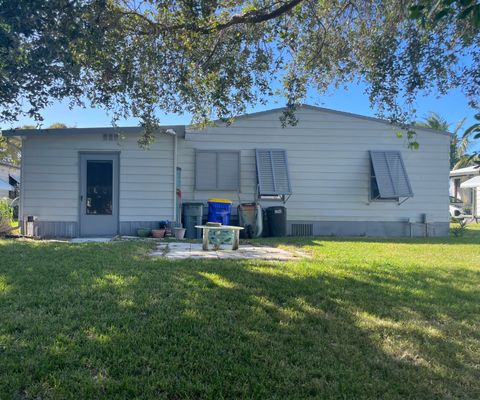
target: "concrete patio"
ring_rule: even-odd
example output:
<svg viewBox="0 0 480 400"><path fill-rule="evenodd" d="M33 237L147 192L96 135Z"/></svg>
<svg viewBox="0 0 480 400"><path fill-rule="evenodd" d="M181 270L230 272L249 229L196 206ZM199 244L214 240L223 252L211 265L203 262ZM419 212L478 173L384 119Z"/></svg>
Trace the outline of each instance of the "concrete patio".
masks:
<svg viewBox="0 0 480 400"><path fill-rule="evenodd" d="M298 252L292 252L282 249L274 247L263 246L241 245L237 251L231 250L231 245L224 246L219 250L204 251L200 243L173 242L169 243L159 243L155 251L149 255L156 257L164 257L171 260L190 259L248 259L271 260L281 261L298 260L308 255Z"/></svg>

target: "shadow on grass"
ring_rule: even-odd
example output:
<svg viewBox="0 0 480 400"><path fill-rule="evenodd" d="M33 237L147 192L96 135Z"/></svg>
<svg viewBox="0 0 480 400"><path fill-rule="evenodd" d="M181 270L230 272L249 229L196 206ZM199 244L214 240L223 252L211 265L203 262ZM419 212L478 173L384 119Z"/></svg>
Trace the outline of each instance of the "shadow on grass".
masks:
<svg viewBox="0 0 480 400"><path fill-rule="evenodd" d="M480 230L473 233L469 233L462 237L430 237L426 238L388 237L372 237L356 236L348 237L326 236L296 237L280 237L270 238L246 239L241 241L242 244L248 243L258 245L267 245L276 247L283 245L293 245L316 246L320 245L322 241L345 242L378 243L408 244L423 245L441 244L442 245L480 245Z"/></svg>
<svg viewBox="0 0 480 400"><path fill-rule="evenodd" d="M0 398L71 397L81 398L116 397L171 398L402 398L479 397L478 367L479 333L479 274L470 270L456 269L449 272L421 269L404 271L383 264L368 269L356 268L355 274L345 275L312 263L292 263L193 261L172 262L144 257L148 244L126 243L75 246L63 244L36 246L12 243L0 247L1 260L11 260L0 266L0 310L2 317L0 328Z"/></svg>

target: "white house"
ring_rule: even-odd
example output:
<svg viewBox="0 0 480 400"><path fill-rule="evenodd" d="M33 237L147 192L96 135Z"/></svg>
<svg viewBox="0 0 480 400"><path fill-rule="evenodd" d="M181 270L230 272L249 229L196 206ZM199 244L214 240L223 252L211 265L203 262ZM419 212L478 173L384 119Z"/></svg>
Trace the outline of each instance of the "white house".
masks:
<svg viewBox="0 0 480 400"><path fill-rule="evenodd" d="M211 197L222 197L234 200L234 206L240 202L258 201L265 207L286 201L289 234L394 236L447 235L449 227L449 154L450 134L425 128L417 128L419 150L407 149L407 139L397 137L395 128L384 120L310 106L302 106L297 113L298 125L282 128L279 118L283 108L241 116L230 126L220 123L202 130L196 130L188 126L166 126L159 130L154 144L146 151L138 147L137 141L142 132L141 128L80 128L8 131L6 135L23 137L20 219L26 222L27 216L35 216L37 233L43 236L74 236L134 234L139 227L153 227L161 220L178 220L177 193L181 191L182 201L205 201Z"/></svg>
<svg viewBox="0 0 480 400"><path fill-rule="evenodd" d="M3 162L0 162L0 199L9 198L9 193L15 190L16 185L18 185L20 180L20 168L12 164L7 163Z"/></svg>
<svg viewBox="0 0 480 400"><path fill-rule="evenodd" d="M471 215L476 218L480 218L480 167L476 166L471 166L450 171L450 196L462 201L464 210L466 210L466 214Z"/></svg>

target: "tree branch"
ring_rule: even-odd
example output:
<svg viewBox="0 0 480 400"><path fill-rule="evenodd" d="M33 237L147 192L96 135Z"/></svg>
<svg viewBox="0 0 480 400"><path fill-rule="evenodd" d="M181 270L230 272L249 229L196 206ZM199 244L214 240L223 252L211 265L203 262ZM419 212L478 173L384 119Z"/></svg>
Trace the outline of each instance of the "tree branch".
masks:
<svg viewBox="0 0 480 400"><path fill-rule="evenodd" d="M233 25L242 24L253 24L258 23L265 22L269 20L274 19L288 12L304 0L292 0L275 9L268 13L260 13L256 10L250 11L240 15L235 15L228 21L226 23L220 24L214 28L208 28L210 31L207 33L211 33L212 29L213 29L213 32L222 30L229 27Z"/></svg>
<svg viewBox="0 0 480 400"><path fill-rule="evenodd" d="M155 33L156 34L184 30L205 34L210 34L222 31L234 25L247 24L255 24L268 21L277 18L293 9L297 5L305 0L291 0L276 8L269 12L263 12L263 10L254 10L248 11L242 14L233 15L229 21L211 26L199 26L193 23L188 23L165 26L153 21L143 14L132 10L126 11L117 11L124 16L135 16L147 22L150 27L150 34Z"/></svg>
<svg viewBox="0 0 480 400"><path fill-rule="evenodd" d="M204 68L209 63L221 42L222 38L222 33L220 33L216 39L215 43L210 53L207 57L205 61L202 63L201 67Z"/></svg>

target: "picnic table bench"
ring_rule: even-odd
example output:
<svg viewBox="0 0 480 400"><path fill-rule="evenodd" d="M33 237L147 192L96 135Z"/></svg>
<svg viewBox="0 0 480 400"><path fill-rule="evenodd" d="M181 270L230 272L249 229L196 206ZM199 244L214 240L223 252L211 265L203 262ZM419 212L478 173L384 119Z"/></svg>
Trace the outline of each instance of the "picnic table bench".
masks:
<svg viewBox="0 0 480 400"><path fill-rule="evenodd" d="M208 236L210 230L224 230L233 231L234 235L232 243L232 250L238 250L239 246L239 232L244 229L243 227L223 225L218 226L212 225L198 225L194 227L202 230L202 236L203 242L202 247L204 251L209 251L209 234Z"/></svg>

